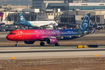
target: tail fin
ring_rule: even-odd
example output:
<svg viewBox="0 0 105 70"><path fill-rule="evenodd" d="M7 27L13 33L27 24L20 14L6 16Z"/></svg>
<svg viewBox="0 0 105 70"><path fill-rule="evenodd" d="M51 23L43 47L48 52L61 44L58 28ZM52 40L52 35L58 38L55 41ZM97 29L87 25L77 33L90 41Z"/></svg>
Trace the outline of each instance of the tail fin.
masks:
<svg viewBox="0 0 105 70"><path fill-rule="evenodd" d="M26 21L26 20L22 14L23 13L19 13L20 19L20 23L25 23Z"/></svg>
<svg viewBox="0 0 105 70"><path fill-rule="evenodd" d="M1 12L0 15L0 19L1 17L0 21L4 20L3 19L3 14L5 14Z"/></svg>
<svg viewBox="0 0 105 70"><path fill-rule="evenodd" d="M87 30L89 25L90 17L90 13L87 13L87 14L83 20L83 21L79 27L79 29L83 30Z"/></svg>

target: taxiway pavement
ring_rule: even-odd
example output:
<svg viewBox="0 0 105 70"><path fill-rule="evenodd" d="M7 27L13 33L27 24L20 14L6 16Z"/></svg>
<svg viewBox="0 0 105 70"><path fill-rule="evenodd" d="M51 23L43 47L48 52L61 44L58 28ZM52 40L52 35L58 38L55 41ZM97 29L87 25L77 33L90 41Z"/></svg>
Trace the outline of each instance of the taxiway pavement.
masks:
<svg viewBox="0 0 105 70"><path fill-rule="evenodd" d="M105 48L85 48L81 49L77 48L78 49L74 49L68 48L70 49L66 48L68 49L64 48L66 49L32 49L28 48L20 49L14 49L10 48L12 49L0 49L0 59L11 59L11 57L15 57L17 59L38 59L53 58L67 58L82 57L105 57Z"/></svg>

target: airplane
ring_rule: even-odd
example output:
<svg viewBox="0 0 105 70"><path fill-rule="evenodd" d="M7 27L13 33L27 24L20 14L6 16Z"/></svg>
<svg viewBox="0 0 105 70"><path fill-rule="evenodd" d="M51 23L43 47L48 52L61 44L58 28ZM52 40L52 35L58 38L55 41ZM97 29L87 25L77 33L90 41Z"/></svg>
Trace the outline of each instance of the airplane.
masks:
<svg viewBox="0 0 105 70"><path fill-rule="evenodd" d="M81 24L80 24L79 28L75 29L34 29L20 30L11 31L6 37L6 39L13 41L17 41L16 42L15 46L18 46L18 41L24 41L25 44L34 44L35 41L41 41L40 44L40 46L44 46L46 44L42 41L46 41L48 45L49 44L55 44L55 46L59 46L58 40L62 38L63 37L71 37L75 36L76 37L80 37L84 35L86 35L90 33L93 33L91 32L93 31L88 29L89 25L90 17L90 13L88 13L85 17ZM94 31L93 34L95 31L94 29Z"/></svg>
<svg viewBox="0 0 105 70"><path fill-rule="evenodd" d="M49 25L57 26L58 24L54 21L27 21L22 14L23 13L19 13L20 19L19 25L20 24L26 26L35 27L39 27Z"/></svg>
<svg viewBox="0 0 105 70"><path fill-rule="evenodd" d="M2 22L3 18L3 14L5 14L1 12L0 15L0 26L3 25L4 25L6 24Z"/></svg>

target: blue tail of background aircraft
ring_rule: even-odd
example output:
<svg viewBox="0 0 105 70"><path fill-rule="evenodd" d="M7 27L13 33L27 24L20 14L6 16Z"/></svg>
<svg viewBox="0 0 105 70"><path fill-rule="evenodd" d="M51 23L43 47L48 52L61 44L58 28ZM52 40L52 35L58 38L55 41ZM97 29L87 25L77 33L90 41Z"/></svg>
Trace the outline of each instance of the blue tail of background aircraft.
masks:
<svg viewBox="0 0 105 70"><path fill-rule="evenodd" d="M26 20L22 14L23 13L19 13L20 19L19 25L20 24L27 26L31 26L34 27L30 22Z"/></svg>
<svg viewBox="0 0 105 70"><path fill-rule="evenodd" d="M88 30L90 18L90 13L88 13L83 20L80 26L79 27L80 30Z"/></svg>
<svg viewBox="0 0 105 70"><path fill-rule="evenodd" d="M26 22L26 20L22 14L23 13L19 13L20 19L20 23L22 24Z"/></svg>

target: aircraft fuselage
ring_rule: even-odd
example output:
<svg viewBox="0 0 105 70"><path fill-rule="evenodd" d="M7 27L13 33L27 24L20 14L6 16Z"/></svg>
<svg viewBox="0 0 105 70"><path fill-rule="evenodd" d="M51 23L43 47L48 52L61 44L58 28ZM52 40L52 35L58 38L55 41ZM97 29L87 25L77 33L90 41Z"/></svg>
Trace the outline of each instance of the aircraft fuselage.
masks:
<svg viewBox="0 0 105 70"><path fill-rule="evenodd" d="M34 41L39 40L43 41L45 38L56 37L63 37L75 35L79 35L83 34L83 31L79 31L75 29L57 29L53 30L52 28L52 30L46 29L37 29L35 30L19 30L11 31L10 34L7 35L7 39L9 40L16 41Z"/></svg>

